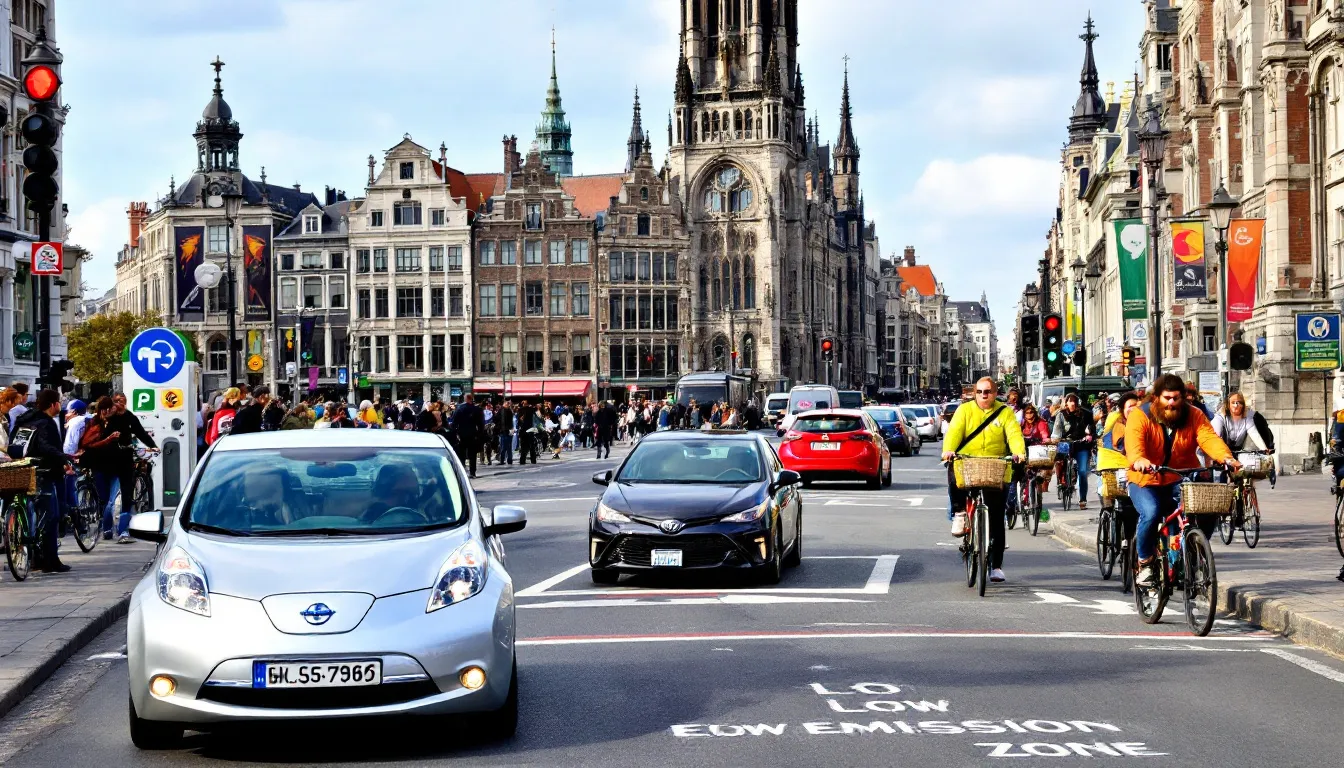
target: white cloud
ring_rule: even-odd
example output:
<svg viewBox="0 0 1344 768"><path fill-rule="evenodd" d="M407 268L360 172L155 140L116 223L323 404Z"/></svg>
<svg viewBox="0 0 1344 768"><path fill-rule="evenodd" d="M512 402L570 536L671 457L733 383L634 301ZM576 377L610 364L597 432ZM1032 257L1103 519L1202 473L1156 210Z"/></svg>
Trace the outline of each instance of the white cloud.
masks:
<svg viewBox="0 0 1344 768"><path fill-rule="evenodd" d="M115 284L115 260L116 254L129 237L128 221L125 211L127 203L123 197L108 197L72 211L67 220L67 242L77 243L88 249L92 258L83 265L83 281L92 288L94 297Z"/></svg>
<svg viewBox="0 0 1344 768"><path fill-rule="evenodd" d="M1035 214L1045 220L1055 206L1059 179L1058 161L1022 155L995 155L983 155L964 162L942 159L929 162L904 202L936 217L951 218L979 218L996 215Z"/></svg>

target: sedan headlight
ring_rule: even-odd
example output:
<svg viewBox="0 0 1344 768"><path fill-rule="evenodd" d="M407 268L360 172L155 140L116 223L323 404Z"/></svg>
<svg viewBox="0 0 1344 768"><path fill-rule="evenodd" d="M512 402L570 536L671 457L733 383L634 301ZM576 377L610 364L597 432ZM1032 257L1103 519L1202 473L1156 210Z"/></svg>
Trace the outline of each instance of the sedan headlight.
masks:
<svg viewBox="0 0 1344 768"><path fill-rule="evenodd" d="M613 509L603 503L599 503L596 515L598 521L609 523L625 523L630 522L629 516Z"/></svg>
<svg viewBox="0 0 1344 768"><path fill-rule="evenodd" d="M468 540L453 551L439 571L426 609L426 613L463 601L480 592L484 585L488 563L486 553L475 540Z"/></svg>
<svg viewBox="0 0 1344 768"><path fill-rule="evenodd" d="M752 522L760 519L770 511L772 503L771 499L768 498L759 505L725 517L721 518L721 522Z"/></svg>
<svg viewBox="0 0 1344 768"><path fill-rule="evenodd" d="M160 562L157 577L158 592L163 601L177 608L203 616L210 617L210 604L208 587L205 574L199 563L180 547L174 546Z"/></svg>

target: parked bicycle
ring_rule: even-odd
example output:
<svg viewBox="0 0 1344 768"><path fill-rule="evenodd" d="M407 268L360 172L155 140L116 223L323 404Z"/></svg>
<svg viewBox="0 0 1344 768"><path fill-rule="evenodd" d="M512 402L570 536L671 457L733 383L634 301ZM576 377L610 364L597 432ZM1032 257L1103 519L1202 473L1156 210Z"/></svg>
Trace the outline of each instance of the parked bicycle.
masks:
<svg viewBox="0 0 1344 768"><path fill-rule="evenodd" d="M1230 545L1237 530L1241 531L1246 545L1252 549L1257 546L1260 535L1260 512L1254 481L1269 477L1273 464L1272 456L1266 451L1251 450L1238 453L1237 458L1243 469L1235 473L1232 481L1235 492L1232 513L1219 520L1220 537L1225 545ZM1337 512L1337 530L1339 525Z"/></svg>
<svg viewBox="0 0 1344 768"><path fill-rule="evenodd" d="M70 527L75 533L76 542L83 553L87 553L93 550L101 537L100 532L104 501L98 492L90 470L82 469L77 471L74 502L66 516L70 519Z"/></svg>

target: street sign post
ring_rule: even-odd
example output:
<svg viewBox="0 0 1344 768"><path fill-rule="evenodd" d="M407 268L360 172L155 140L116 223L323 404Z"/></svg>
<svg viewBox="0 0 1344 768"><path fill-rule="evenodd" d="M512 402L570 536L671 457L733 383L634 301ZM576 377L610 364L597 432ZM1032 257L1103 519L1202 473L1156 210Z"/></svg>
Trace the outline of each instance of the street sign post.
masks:
<svg viewBox="0 0 1344 768"><path fill-rule="evenodd" d="M1027 361L1026 368L1026 381L1030 384L1037 384L1043 382L1045 377L1044 363L1038 360Z"/></svg>
<svg viewBox="0 0 1344 768"><path fill-rule="evenodd" d="M31 272L35 275L51 275L58 276L62 274L63 266L63 244L59 242L34 242L29 245L31 249L30 256Z"/></svg>
<svg viewBox="0 0 1344 768"><path fill-rule="evenodd" d="M160 449L161 455L153 464L153 509L175 509L196 462L196 420L192 412L198 406L197 383L199 369L191 344L183 337L169 328L157 327L143 330L123 349L122 364L123 389L131 394L130 405Z"/></svg>
<svg viewBox="0 0 1344 768"><path fill-rule="evenodd" d="M1296 323L1295 350L1296 369L1300 371L1324 371L1335 370L1341 368L1340 321L1340 314L1336 312L1305 312L1295 314Z"/></svg>

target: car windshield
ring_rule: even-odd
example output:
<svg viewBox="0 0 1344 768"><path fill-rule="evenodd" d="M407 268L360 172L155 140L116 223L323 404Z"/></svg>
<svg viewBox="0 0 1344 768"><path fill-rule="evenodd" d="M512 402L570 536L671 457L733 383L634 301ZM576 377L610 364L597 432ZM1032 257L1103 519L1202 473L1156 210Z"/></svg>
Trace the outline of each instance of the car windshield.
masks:
<svg viewBox="0 0 1344 768"><path fill-rule="evenodd" d="M863 397L862 392L854 391L839 392L839 407L844 408L861 408L863 404Z"/></svg>
<svg viewBox="0 0 1344 768"><path fill-rule="evenodd" d="M876 408L865 409L873 419L882 424L895 423L898 419L896 409Z"/></svg>
<svg viewBox="0 0 1344 768"><path fill-rule="evenodd" d="M218 533L248 536L319 535L357 535L413 532L452 526L463 522L468 514L459 483L444 451L428 448L321 447L215 452L209 459L183 513L183 526Z"/></svg>
<svg viewBox="0 0 1344 768"><path fill-rule="evenodd" d="M781 410L787 407L788 401L787 395L779 397L773 396L767 399L766 408L768 410Z"/></svg>
<svg viewBox="0 0 1344 768"><path fill-rule="evenodd" d="M793 426L794 431L813 433L837 433L857 431L864 429L863 422L859 417L842 415L829 415L827 416L808 416L798 418Z"/></svg>
<svg viewBox="0 0 1344 768"><path fill-rule="evenodd" d="M639 443L614 479L619 483L742 484L760 481L762 472L759 450L753 440L703 440L647 441Z"/></svg>
<svg viewBox="0 0 1344 768"><path fill-rule="evenodd" d="M830 393L825 390L804 390L790 394L789 409L791 414L796 414L804 411L831 408Z"/></svg>

